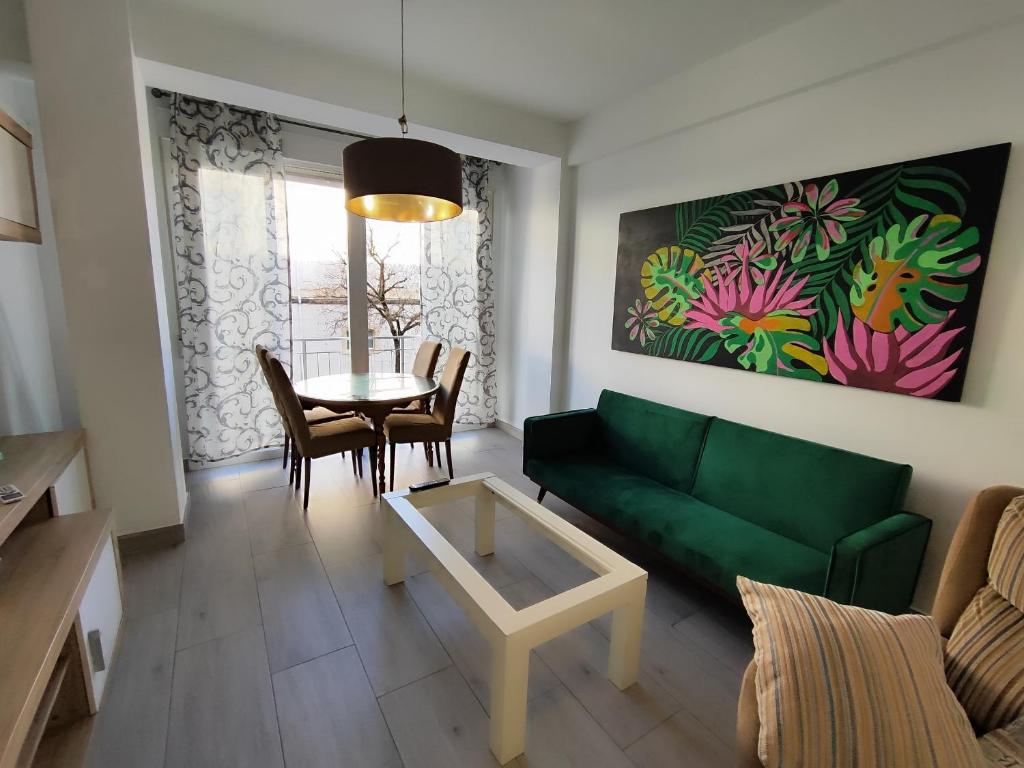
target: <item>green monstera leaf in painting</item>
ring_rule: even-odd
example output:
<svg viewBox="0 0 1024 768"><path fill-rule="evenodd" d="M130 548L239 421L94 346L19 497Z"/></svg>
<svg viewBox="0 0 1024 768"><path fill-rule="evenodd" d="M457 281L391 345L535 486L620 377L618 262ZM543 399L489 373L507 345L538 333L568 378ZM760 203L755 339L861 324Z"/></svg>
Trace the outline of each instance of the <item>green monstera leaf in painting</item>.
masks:
<svg viewBox="0 0 1024 768"><path fill-rule="evenodd" d="M703 289L700 273L704 268L703 259L692 250L674 245L659 248L648 256L641 268L641 285L648 299L662 322L675 326L681 326L693 299L700 295Z"/></svg>
<svg viewBox="0 0 1024 768"><path fill-rule="evenodd" d="M964 280L981 265L981 255L975 254L952 258L979 243L979 235L975 226L960 232L961 219L948 213L930 217L926 215L917 216L904 227L894 223L884 234L871 240L865 259L853 270L850 303L854 315L875 331L890 333L898 326L912 333L929 324L941 322L948 316L948 308L932 306L929 296L951 302L961 302L967 294L967 287Z"/></svg>
<svg viewBox="0 0 1024 768"><path fill-rule="evenodd" d="M820 343L807 333L812 325L807 319L793 313L782 311L754 320L737 313L728 316L721 321L726 328L721 334L727 351L734 354L738 352L737 360L744 368L775 375L819 381L827 371L827 364L823 356L818 353Z"/></svg>

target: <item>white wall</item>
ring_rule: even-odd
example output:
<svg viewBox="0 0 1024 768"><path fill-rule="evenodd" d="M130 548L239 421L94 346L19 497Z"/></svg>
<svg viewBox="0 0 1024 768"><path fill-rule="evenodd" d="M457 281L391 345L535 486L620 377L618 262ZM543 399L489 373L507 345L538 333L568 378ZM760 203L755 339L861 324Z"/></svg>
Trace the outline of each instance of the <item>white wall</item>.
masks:
<svg viewBox="0 0 1024 768"><path fill-rule="evenodd" d="M495 221L496 349L498 400L498 420L521 430L525 417L548 412L551 408L551 394L557 272L561 163L554 161L535 169L506 165L496 168L497 182Z"/></svg>
<svg viewBox="0 0 1024 768"><path fill-rule="evenodd" d="M34 88L25 67L0 67L0 107L33 134L33 160L43 244L0 242L0 435L56 430L77 425L78 416L77 403L66 352L67 337L53 225Z"/></svg>
<svg viewBox="0 0 1024 768"><path fill-rule="evenodd" d="M119 535L179 524L185 507L183 472L174 416L167 393L169 357L160 321L161 290L153 259L151 215L155 218L152 174L147 171L148 155L144 105L138 103L141 86L135 75L127 13L123 0L96 0L85 15L74 0L30 0L26 13L50 188L73 367L97 505L112 507Z"/></svg>
<svg viewBox="0 0 1024 768"><path fill-rule="evenodd" d="M189 8L140 4L132 8L132 31L137 56L165 67L152 67L146 73L148 85L265 110L374 135L398 135L399 74L312 45L227 24L210 15ZM407 76L407 111L413 136L443 143L459 152L503 160L512 159L494 154L502 148L519 148L538 153L561 156L566 146L567 125L419 79L414 71ZM281 103L257 102L258 89L289 95L291 103L311 102L300 108L291 108ZM213 77L189 78L187 73L167 72L167 65ZM332 117L331 105L343 108L342 118ZM239 83L256 88L238 89Z"/></svg>
<svg viewBox="0 0 1024 768"><path fill-rule="evenodd" d="M669 126L685 128L654 139L644 133L651 110L633 114L639 133L619 137L640 142L628 148L612 149L612 126L621 115L613 107L577 128L579 157L600 146L578 169L569 361L568 406L591 406L604 387L913 465L915 474L906 507L934 519L934 528L915 604L925 609L931 604L942 560L966 501L974 491L997 482L1024 485L1024 371L1020 332L1024 324L1024 157L1024 26L1007 19L908 54L877 57L878 47L866 46L877 59L864 67L847 58L847 75L832 73L818 86L717 106L710 119L693 123L675 114L686 91L670 81L664 93ZM621 212L797 179L1006 141L1014 141L962 403L948 403L805 382L612 351L610 345L618 218ZM790 59L801 54L820 20L810 20L762 41L760 60L775 79L788 77ZM859 2L846 2L842 14L830 17L841 34L857 32ZM722 74L724 84L760 75L757 69ZM879 34L896 45L900 32L875 19ZM916 38L929 23L928 13L913 18ZM980 5L971 4L975 23L987 23ZM749 50L739 60L745 66L756 59ZM708 80L703 88L716 91L720 81ZM644 97L657 104L655 88Z"/></svg>

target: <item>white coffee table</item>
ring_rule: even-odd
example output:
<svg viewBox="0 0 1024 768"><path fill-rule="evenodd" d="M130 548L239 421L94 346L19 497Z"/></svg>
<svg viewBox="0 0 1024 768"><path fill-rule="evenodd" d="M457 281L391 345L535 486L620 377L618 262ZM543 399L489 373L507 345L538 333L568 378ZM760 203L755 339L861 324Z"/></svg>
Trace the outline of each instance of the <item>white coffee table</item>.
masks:
<svg viewBox="0 0 1024 768"><path fill-rule="evenodd" d="M424 548L433 572L490 643L492 653L490 750L504 764L524 752L530 650L606 613L613 612L608 677L621 690L637 680L647 577L646 571L606 547L499 478L489 473L454 479L449 485L418 492L398 491L384 494L385 534L383 573L386 585L403 582L406 550L412 545ZM520 610L515 610L420 512L420 508L454 501L475 496L475 551L482 556L495 552L495 502L501 503L536 530L598 574L592 580Z"/></svg>

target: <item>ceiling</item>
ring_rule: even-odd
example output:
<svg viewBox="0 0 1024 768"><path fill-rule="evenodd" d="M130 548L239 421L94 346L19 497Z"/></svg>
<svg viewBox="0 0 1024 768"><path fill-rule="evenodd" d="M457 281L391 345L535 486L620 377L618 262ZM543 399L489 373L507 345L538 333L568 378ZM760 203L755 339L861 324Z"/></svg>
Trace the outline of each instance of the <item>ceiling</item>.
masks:
<svg viewBox="0 0 1024 768"><path fill-rule="evenodd" d="M406 0L406 67L418 77L561 121L575 120L609 102L739 46L826 5L825 0L519 0ZM154 5L193 12L265 35L324 48L392 70L398 67L399 0L133 0L133 6Z"/></svg>

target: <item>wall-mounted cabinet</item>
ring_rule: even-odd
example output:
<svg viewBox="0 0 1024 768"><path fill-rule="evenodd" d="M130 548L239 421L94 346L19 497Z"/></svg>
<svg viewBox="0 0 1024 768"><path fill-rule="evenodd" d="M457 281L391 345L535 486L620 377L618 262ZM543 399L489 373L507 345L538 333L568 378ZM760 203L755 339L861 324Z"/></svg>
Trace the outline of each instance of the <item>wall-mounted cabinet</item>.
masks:
<svg viewBox="0 0 1024 768"><path fill-rule="evenodd" d="M0 240L41 243L32 155L32 138L28 131L2 110L0 110Z"/></svg>

